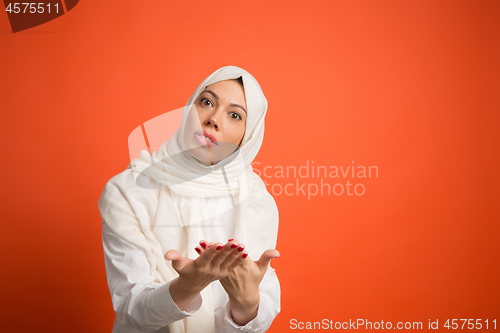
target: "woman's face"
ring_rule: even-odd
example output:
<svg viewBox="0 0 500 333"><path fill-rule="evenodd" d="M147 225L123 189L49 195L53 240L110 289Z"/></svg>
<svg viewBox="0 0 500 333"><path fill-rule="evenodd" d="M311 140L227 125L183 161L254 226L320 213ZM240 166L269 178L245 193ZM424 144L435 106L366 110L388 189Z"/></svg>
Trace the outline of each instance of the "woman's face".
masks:
<svg viewBox="0 0 500 333"><path fill-rule="evenodd" d="M237 80L229 79L231 80L220 81L206 87L195 102L194 107L190 109L183 136L184 146L190 154L202 163L206 165L212 165L231 155L239 146L245 133L247 112L244 90L241 84Z"/></svg>

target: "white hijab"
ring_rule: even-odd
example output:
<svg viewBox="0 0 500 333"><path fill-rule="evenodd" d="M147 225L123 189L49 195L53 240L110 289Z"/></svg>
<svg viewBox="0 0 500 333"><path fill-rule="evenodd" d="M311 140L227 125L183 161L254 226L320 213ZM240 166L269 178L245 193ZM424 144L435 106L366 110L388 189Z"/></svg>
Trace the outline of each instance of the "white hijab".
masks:
<svg viewBox="0 0 500 333"><path fill-rule="evenodd" d="M177 249L183 256L194 259L198 256L194 249L207 232L202 223L208 218L205 198L231 197L237 216L234 238L245 244L251 258L256 261L265 250L275 248L278 228L278 212L274 199L268 192L259 176L252 171L251 163L261 147L264 134L264 121L267 110L267 101L258 83L252 75L239 67L228 66L219 69L204 80L190 98L184 109L181 127L174 134L171 140L164 142L159 150L150 155L146 150L142 151L139 158L132 161L126 170L111 179L106 185L99 201L99 208L103 219L113 231L126 240L144 249L150 263L151 273L163 284L178 276L170 262L164 259L165 251ZM186 151L182 139L189 111L203 90L211 83L242 77L247 107L246 129L240 148L231 155L213 166L206 166L200 163ZM214 332L214 314L211 284L202 291L203 305L194 315L169 325L170 332Z"/></svg>

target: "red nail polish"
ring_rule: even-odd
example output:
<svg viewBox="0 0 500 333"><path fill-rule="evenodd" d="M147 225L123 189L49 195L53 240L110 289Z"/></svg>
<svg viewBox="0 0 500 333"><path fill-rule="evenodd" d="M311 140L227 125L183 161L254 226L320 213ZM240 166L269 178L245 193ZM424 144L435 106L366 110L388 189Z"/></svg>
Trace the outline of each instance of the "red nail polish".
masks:
<svg viewBox="0 0 500 333"><path fill-rule="evenodd" d="M201 249L200 249L196 247L195 250L199 253L201 253Z"/></svg>
<svg viewBox="0 0 500 333"><path fill-rule="evenodd" d="M200 242L200 245L204 248L206 248L206 243L204 242Z"/></svg>
<svg viewBox="0 0 500 333"><path fill-rule="evenodd" d="M224 247L221 245L220 245L215 249L220 250Z"/></svg>
<svg viewBox="0 0 500 333"><path fill-rule="evenodd" d="M238 251L240 251L240 252L244 250L244 247L240 247L239 246Z"/></svg>
<svg viewBox="0 0 500 333"><path fill-rule="evenodd" d="M230 239L227 241L233 241L235 239Z"/></svg>
<svg viewBox="0 0 500 333"><path fill-rule="evenodd" d="M214 244L210 244L209 246L208 244L208 248L209 248Z"/></svg>
<svg viewBox="0 0 500 333"><path fill-rule="evenodd" d="M233 244L232 243L231 248L235 248L239 246L237 244Z"/></svg>
<svg viewBox="0 0 500 333"><path fill-rule="evenodd" d="M246 253L245 253L241 256L244 258L245 258L249 255Z"/></svg>

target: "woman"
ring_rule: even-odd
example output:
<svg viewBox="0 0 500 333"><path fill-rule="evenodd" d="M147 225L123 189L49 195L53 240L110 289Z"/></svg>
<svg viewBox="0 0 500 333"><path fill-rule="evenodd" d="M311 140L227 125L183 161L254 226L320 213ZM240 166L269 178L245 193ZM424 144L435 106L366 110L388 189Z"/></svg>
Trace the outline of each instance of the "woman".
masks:
<svg viewBox="0 0 500 333"><path fill-rule="evenodd" d="M108 283L116 315L113 333L145 331L154 332L265 332L281 309L279 283L273 269L269 265L270 260L280 255L275 249L278 224L278 213L276 205L261 179L253 172L250 164L257 154L262 143L267 102L257 81L245 70L228 65L216 71L202 82L185 106L180 129L151 156L147 151L142 151L139 159L133 160L126 170L112 178L106 185L99 201L99 207L103 221L103 243Z"/></svg>

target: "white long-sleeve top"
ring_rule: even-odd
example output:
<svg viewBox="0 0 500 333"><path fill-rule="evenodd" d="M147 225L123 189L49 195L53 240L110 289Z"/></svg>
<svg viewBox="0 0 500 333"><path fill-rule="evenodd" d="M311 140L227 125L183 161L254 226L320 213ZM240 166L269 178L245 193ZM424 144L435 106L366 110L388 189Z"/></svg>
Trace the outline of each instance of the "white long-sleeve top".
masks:
<svg viewBox="0 0 500 333"><path fill-rule="evenodd" d="M164 283L159 282L150 272L150 264L143 250L137 246L126 241L112 231L103 220L102 229L102 237L106 271L108 285L116 315L112 333L134 333L138 332L163 333L169 332L168 324L184 318L193 314L201 307L203 300L199 294L186 308L184 312L180 310L170 296L169 287L171 281ZM265 332L280 311L280 288L278 280L273 268L269 267L259 287L260 293L260 301L257 316L244 326L237 325L231 318L228 296L219 281L212 282L214 309L215 333L234 332L253 332L258 333ZM210 238L206 241L226 243L234 232L234 225L231 221L233 217L225 213L212 218L211 224L217 226L209 229ZM208 207L212 209L220 209L225 205L229 204L229 199L209 198Z"/></svg>

